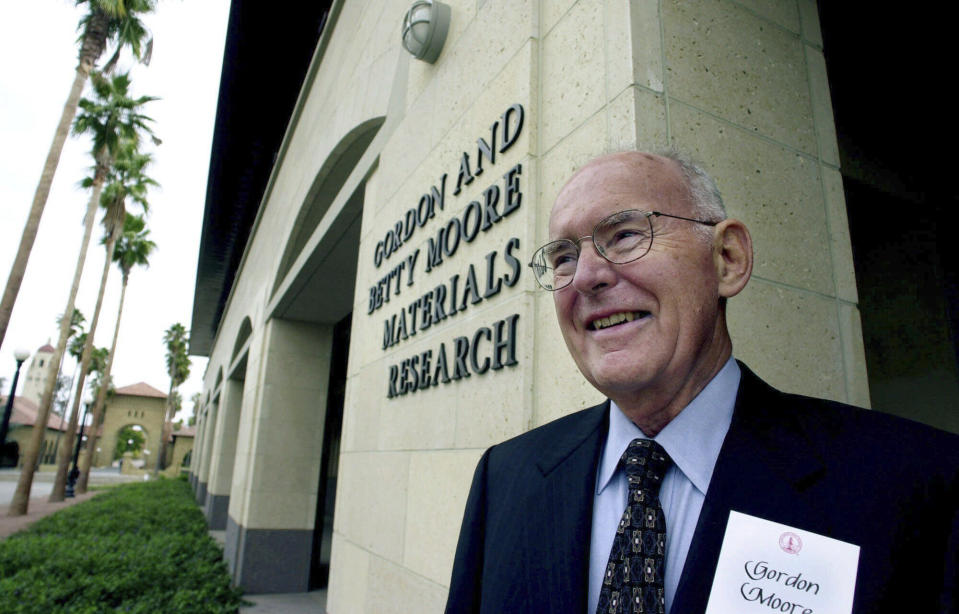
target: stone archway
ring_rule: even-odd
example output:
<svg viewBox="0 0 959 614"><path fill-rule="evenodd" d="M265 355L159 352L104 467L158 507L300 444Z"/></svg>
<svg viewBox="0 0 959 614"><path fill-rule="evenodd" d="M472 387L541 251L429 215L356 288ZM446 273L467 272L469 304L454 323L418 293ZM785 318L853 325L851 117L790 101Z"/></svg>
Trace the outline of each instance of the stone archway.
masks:
<svg viewBox="0 0 959 614"><path fill-rule="evenodd" d="M119 463L121 472L124 468L122 462L126 459L132 461L132 467L139 469L144 468L147 460L143 454L149 441L150 433L141 423L131 422L120 427L113 434L113 451L111 458L107 460L109 464ZM131 452L130 458L126 457L126 452Z"/></svg>
<svg viewBox="0 0 959 614"><path fill-rule="evenodd" d="M231 361L221 387L218 382L219 397L218 408L215 420L209 425L213 432L211 447L209 451L209 468L206 499L203 503L204 511L210 528L217 531L226 530L236 462L238 433L243 407L244 385L249 352L249 342L253 331L250 318L246 317L242 322L234 345ZM217 377L222 379L223 371Z"/></svg>
<svg viewBox="0 0 959 614"><path fill-rule="evenodd" d="M335 148L317 176L291 232L278 267L264 325L254 332L248 361L258 365L257 377L263 385L250 389L255 398L243 398L244 411L239 431L244 443L244 452L237 451L226 529L224 553L235 582L250 592L298 592L327 584L343 398L333 391L345 388L345 369L332 369L333 363L346 363L366 179L376 160L366 152L383 122L375 118L358 126ZM282 568L272 563L280 557L284 562Z"/></svg>

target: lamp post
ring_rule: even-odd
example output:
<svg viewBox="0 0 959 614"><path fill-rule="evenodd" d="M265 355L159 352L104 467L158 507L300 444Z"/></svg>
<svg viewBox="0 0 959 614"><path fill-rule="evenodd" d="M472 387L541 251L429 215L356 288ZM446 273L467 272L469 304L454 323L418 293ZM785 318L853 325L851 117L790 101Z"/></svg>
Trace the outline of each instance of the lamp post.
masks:
<svg viewBox="0 0 959 614"><path fill-rule="evenodd" d="M79 430L72 460L73 468L69 471L65 491L65 498L71 498L75 496L75 486L80 474L78 467L78 459L81 446L83 440L85 423L88 412L90 408L90 404L88 402L85 406L83 416L79 425Z"/></svg>
<svg viewBox="0 0 959 614"><path fill-rule="evenodd" d="M5 456L4 452L6 448L6 438L9 428L9 422L11 415L21 367L23 363L30 355L29 351L21 349L17 349L14 354L17 364L16 370L10 392L6 404L3 416L2 425L0 425L0 457Z"/></svg>

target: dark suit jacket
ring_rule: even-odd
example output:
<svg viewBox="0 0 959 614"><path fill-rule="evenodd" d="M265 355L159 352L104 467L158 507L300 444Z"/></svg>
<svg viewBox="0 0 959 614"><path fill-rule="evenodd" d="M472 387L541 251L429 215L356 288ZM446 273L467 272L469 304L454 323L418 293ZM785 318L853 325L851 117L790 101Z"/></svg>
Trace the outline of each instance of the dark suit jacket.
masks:
<svg viewBox="0 0 959 614"><path fill-rule="evenodd" d="M956 612L959 596L959 437L888 415L821 400L782 393L768 386L741 364L743 374L732 421L717 462L671 610L672 614L698 613L705 610L730 509L857 544L861 547L853 612ZM587 581L592 505L597 462L608 430L608 402L555 421L489 449L479 462L468 499L453 568L447 611L504 614L515 612L587 613Z"/></svg>

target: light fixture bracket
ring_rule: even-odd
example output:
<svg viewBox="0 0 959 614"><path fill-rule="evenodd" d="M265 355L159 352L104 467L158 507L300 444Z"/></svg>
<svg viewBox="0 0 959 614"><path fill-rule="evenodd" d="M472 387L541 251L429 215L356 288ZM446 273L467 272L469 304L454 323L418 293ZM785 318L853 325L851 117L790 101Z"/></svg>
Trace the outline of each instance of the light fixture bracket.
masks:
<svg viewBox="0 0 959 614"><path fill-rule="evenodd" d="M449 6L436 0L416 0L404 17L402 31L402 44L405 49L416 58L429 63L434 63L439 56L444 44L448 33L451 16L451 10Z"/></svg>

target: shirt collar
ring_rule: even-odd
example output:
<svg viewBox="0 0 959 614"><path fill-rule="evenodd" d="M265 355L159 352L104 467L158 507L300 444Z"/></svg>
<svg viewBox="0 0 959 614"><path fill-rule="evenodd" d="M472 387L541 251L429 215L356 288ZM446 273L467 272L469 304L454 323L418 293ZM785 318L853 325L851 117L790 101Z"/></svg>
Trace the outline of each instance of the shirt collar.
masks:
<svg viewBox="0 0 959 614"><path fill-rule="evenodd" d="M731 357L723 367L697 396L671 421L653 439L662 445L673 460L675 465L701 493L705 495L723 442L730 425L741 375L740 367ZM620 458L630 442L636 438L649 439L632 421L627 418L615 403L611 401L610 410L609 430L599 470L596 494L600 494L616 474Z"/></svg>

